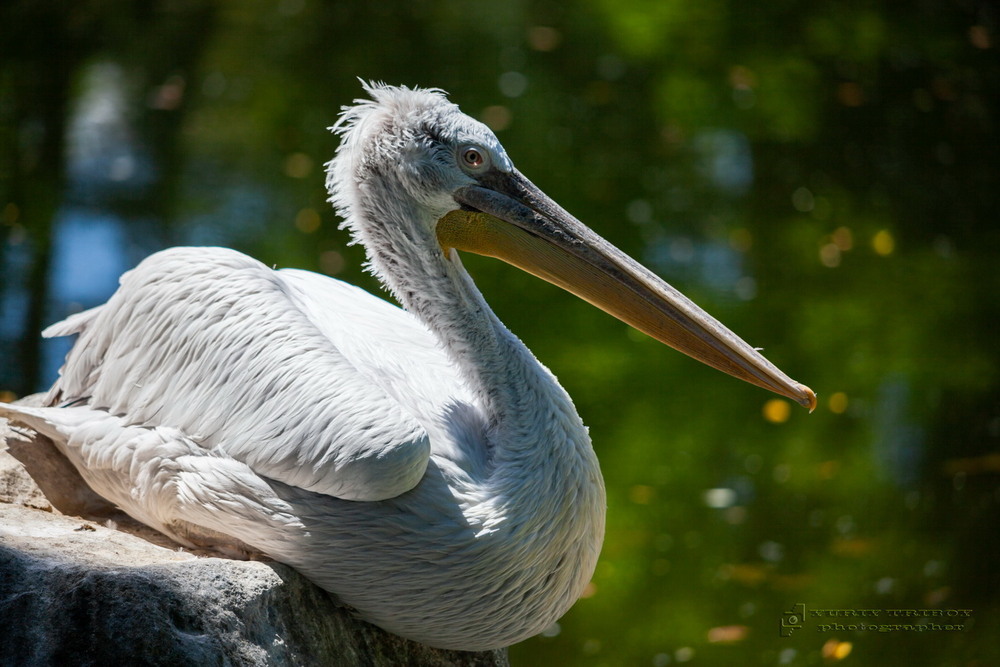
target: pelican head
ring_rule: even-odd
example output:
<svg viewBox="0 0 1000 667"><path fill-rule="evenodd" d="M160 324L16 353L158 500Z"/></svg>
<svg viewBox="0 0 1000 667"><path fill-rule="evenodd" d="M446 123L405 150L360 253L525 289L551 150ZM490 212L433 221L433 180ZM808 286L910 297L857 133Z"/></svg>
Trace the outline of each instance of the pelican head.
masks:
<svg viewBox="0 0 1000 667"><path fill-rule="evenodd" d="M425 257L427 271L440 271L440 259L458 265L457 250L496 257L563 288L652 337L700 361L743 380L785 396L812 410L817 402L812 390L788 377L753 348L686 297L569 214L518 171L491 129L465 114L439 90L367 84L371 100L357 100L355 106L346 107L334 131L344 135L336 157L329 165L328 181L331 197L355 239L369 250L369 266L408 309L418 310L419 295L413 294L392 268L402 258Z"/></svg>

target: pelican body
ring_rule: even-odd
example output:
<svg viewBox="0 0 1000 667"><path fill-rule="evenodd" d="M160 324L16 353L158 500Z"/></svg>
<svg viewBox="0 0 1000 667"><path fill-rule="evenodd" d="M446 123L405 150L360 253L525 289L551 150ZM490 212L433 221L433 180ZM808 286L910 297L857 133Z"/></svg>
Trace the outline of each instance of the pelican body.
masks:
<svg viewBox="0 0 1000 667"><path fill-rule="evenodd" d="M155 254L121 277L120 287L107 303L49 327L45 336L79 335L42 409L0 404L0 413L50 436L95 492L183 545L252 549L290 565L374 624L399 635L437 647L479 651L506 646L541 632L569 609L590 579L602 545L606 500L598 461L574 404L553 376L493 314L459 261L462 250L498 257L563 287L686 354L811 407L816 398L698 307L561 209L517 171L493 133L450 103L440 91L371 85L368 99L345 108L334 129L343 139L327 168L331 200L369 256L369 267L403 306L399 308L333 278L298 270L273 270L244 255L219 248L176 248Z"/></svg>

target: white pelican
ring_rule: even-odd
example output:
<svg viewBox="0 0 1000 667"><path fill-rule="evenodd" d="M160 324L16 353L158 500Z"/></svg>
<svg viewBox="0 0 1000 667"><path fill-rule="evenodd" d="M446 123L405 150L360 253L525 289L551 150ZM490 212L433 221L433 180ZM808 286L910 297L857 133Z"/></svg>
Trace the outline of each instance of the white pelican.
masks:
<svg viewBox="0 0 1000 667"><path fill-rule="evenodd" d="M296 568L365 619L393 633L437 647L478 650L507 646L544 630L573 604L592 575L604 535L605 490L587 431L557 380L494 315L460 263L459 250L499 257L566 289L663 342L720 369L813 408L816 397L690 301L564 211L516 170L492 131L449 103L441 91L366 85L371 98L344 109L334 129L343 140L327 171L331 198L355 240L366 247L370 267L402 305L402 310L336 279L298 270L273 270L238 252L214 248L177 248L157 253L124 275L109 302L49 327L45 336L79 335L43 408L0 405L0 412L52 438L93 489L137 519L186 545L207 544L258 551Z"/></svg>

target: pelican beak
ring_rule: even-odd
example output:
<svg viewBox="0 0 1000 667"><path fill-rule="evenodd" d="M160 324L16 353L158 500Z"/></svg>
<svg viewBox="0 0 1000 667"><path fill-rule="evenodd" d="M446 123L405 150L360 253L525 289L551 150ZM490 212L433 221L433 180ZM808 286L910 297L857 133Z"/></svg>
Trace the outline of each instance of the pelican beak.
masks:
<svg viewBox="0 0 1000 667"><path fill-rule="evenodd" d="M652 337L700 361L743 380L792 399L812 411L817 404L813 390L790 379L752 347L664 281L570 215L517 171L507 172L493 171L473 185L462 187L453 196L462 207L439 219L436 230L440 246L499 258L568 291Z"/></svg>

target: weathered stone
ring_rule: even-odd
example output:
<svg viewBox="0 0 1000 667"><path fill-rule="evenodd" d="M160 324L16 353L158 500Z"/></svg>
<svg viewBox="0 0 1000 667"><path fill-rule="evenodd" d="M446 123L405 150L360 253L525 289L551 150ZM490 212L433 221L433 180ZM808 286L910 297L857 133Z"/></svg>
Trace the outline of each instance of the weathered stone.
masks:
<svg viewBox="0 0 1000 667"><path fill-rule="evenodd" d="M0 665L23 666L60 665L418 665L507 666L506 651L471 653L433 649L389 634L356 618L324 592L289 567L273 562L232 560L183 550L159 533L137 523L89 491L76 472L51 443L25 429L12 429L0 418L0 438L20 459L0 450Z"/></svg>

